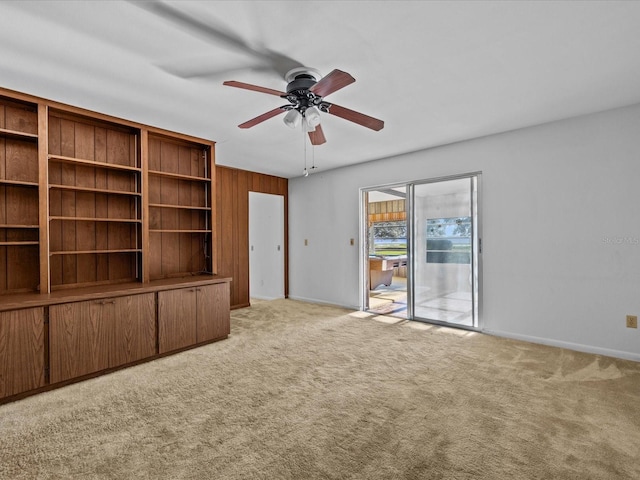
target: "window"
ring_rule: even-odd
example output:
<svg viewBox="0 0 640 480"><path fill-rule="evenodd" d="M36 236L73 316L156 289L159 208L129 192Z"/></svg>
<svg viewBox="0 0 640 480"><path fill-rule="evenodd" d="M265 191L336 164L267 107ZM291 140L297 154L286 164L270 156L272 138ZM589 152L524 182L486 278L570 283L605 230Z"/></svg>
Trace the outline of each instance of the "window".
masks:
<svg viewBox="0 0 640 480"><path fill-rule="evenodd" d="M379 222L373 223L370 229L370 255L383 256L399 256L407 254L407 227L405 221L397 221L393 222Z"/></svg>
<svg viewBox="0 0 640 480"><path fill-rule="evenodd" d="M427 219L427 226L426 245L427 251L426 262L429 263L471 264L471 217L452 217L450 218Z"/></svg>

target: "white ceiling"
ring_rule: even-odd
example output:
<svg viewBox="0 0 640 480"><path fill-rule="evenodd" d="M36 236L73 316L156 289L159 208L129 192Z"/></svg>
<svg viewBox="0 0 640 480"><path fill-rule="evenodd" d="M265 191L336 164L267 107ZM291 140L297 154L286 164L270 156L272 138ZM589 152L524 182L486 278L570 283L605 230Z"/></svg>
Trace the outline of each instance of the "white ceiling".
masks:
<svg viewBox="0 0 640 480"><path fill-rule="evenodd" d="M496 1L176 1L167 3L185 13L240 38L249 45L282 53L325 74L338 67L354 76L357 82L327 97L328 101L385 120L385 128L378 133L331 115L323 115L322 126L328 142L307 151L320 171L551 121L640 102L640 2L634 1ZM255 58L226 43L185 30L173 22L128 1L0 1L0 86L144 123L217 141L216 160L220 164L288 177L302 174L304 149L302 133L287 128L278 116L245 131L236 125L287 102L275 96L223 86L222 81L231 79L284 91L286 84L277 74L242 68L255 65ZM205 70L228 71L224 74L185 78L168 72L197 65Z"/></svg>

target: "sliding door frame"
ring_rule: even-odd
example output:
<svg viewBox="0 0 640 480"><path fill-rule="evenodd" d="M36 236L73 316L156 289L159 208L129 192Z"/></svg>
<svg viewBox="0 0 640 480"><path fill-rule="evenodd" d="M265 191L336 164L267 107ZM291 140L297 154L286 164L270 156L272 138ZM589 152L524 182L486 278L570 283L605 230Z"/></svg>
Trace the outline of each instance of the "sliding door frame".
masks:
<svg viewBox="0 0 640 480"><path fill-rule="evenodd" d="M369 237L368 214L368 192L401 187L406 188L407 256L408 261L407 276L407 319L426 322L475 331L483 330L482 287L482 194L482 171L468 173L373 186L360 189L360 276L361 310L366 311L369 307ZM416 185L420 185L460 179L470 179L470 185L472 226L473 237L476 247L472 249L472 279L472 306L475 326L455 325L443 322L415 318L414 293L414 252L416 251L414 207L415 206L414 189Z"/></svg>
<svg viewBox="0 0 640 480"><path fill-rule="evenodd" d="M369 192L381 190L387 190L395 188L406 188L405 209L409 212L408 195L409 182L399 182L369 187L359 188L360 236L360 240L359 245L361 246L359 258L360 274L360 292L361 296L360 303L360 308L362 312L368 310L369 304L369 241L368 208L369 201L368 196ZM407 258L410 262L410 252L409 239L407 239ZM409 276L409 268L407 268L407 276ZM407 217L407 229L409 222ZM407 283L409 282L409 278L407 278Z"/></svg>

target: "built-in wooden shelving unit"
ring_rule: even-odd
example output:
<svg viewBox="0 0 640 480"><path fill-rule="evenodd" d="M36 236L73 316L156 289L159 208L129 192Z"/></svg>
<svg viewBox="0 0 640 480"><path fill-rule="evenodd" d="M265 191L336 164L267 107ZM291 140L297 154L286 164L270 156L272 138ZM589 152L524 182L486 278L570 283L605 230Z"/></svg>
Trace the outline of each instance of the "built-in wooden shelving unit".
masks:
<svg viewBox="0 0 640 480"><path fill-rule="evenodd" d="M190 271L206 271L212 267L210 254L212 233L212 165L211 150L191 143L156 135L149 135L149 225L151 252L150 265L150 278L154 279L181 276Z"/></svg>
<svg viewBox="0 0 640 480"><path fill-rule="evenodd" d="M51 290L88 285L94 282L118 282L141 281L142 249L142 225L141 186L140 129L98 120L89 116L73 115L68 112L50 109L48 116L49 245Z"/></svg>
<svg viewBox="0 0 640 480"><path fill-rule="evenodd" d="M0 401L37 391L192 346L225 338L229 333L229 278L216 277L213 250L215 243L214 142L143 125L0 88L0 358Z"/></svg>
<svg viewBox="0 0 640 480"><path fill-rule="evenodd" d="M39 287L39 228L38 125L38 103L23 101L0 95L0 294L34 291Z"/></svg>

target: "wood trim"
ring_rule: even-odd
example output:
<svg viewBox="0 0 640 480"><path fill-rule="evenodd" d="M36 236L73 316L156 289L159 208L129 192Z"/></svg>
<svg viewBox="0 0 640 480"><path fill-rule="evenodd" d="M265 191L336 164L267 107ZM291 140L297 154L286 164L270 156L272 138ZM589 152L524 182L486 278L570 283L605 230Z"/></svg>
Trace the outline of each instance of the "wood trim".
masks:
<svg viewBox="0 0 640 480"><path fill-rule="evenodd" d="M167 290L230 282L232 278L206 275L157 280L144 284L137 282L115 283L70 289L61 289L46 295L34 293L13 294L3 295L0 305L0 312L12 310L88 300L94 300Z"/></svg>
<svg viewBox="0 0 640 480"><path fill-rule="evenodd" d="M141 247L143 252L150 252L149 217L149 184L148 175L149 169L148 130L143 128L140 132L140 163L142 175L141 186L142 197L141 210L141 216L143 222L141 232ZM149 255L142 255L141 266L141 281L147 284L150 280L150 268Z"/></svg>
<svg viewBox="0 0 640 480"><path fill-rule="evenodd" d="M44 104L38 104L38 133L39 137L38 148L39 190L39 236L40 248L39 252L40 270L40 293L50 293L51 289L49 254L49 211L48 166L48 107Z"/></svg>
<svg viewBox="0 0 640 480"><path fill-rule="evenodd" d="M209 227L212 231L209 237L208 251L210 258L210 270L214 275L218 275L218 259L216 253L216 248L218 236L216 207L217 203L217 196L214 191L217 191L215 156L215 149L212 144L206 151L208 156L206 164L211 181L208 192L208 204L211 209L212 214L208 217L210 222Z"/></svg>

